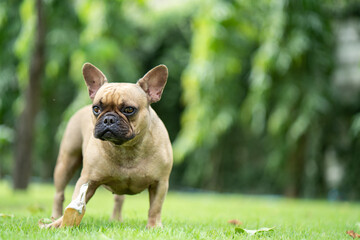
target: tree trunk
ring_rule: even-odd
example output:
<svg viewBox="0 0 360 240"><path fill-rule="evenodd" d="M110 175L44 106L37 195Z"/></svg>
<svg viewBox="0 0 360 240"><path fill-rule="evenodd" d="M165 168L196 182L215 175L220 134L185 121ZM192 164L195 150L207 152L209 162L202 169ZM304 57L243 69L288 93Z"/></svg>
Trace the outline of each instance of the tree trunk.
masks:
<svg viewBox="0 0 360 240"><path fill-rule="evenodd" d="M42 4L42 0L36 0L37 21L37 25L35 42L34 51L31 58L29 73L29 82L25 94L25 106L18 120L16 132L15 159L15 163L13 175L13 185L14 189L26 189L30 180L31 172L32 143L34 142L35 120L38 110L38 105L39 101L41 76L43 72L44 68L45 29L44 25Z"/></svg>
<svg viewBox="0 0 360 240"><path fill-rule="evenodd" d="M294 198L295 197L299 197L301 193L302 190L304 177L305 157L306 136L305 135L300 138L294 151L288 160L287 164L287 168L289 175L285 191L285 196Z"/></svg>

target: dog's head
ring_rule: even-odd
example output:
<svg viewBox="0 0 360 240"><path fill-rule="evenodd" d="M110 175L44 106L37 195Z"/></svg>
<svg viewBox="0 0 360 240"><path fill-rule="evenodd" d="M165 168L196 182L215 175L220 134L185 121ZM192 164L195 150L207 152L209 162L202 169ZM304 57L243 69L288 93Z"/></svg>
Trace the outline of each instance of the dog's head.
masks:
<svg viewBox="0 0 360 240"><path fill-rule="evenodd" d="M111 142L117 145L120 145L133 139L135 139L145 133L148 129L151 120L150 117L149 105L160 100L164 88L167 80L168 72L166 65L160 65L154 68L144 75L136 84L128 83L109 83L103 73L96 67L89 63L85 63L83 67L83 74L89 93L89 95L93 102L92 109L95 122L94 133L95 138Z"/></svg>

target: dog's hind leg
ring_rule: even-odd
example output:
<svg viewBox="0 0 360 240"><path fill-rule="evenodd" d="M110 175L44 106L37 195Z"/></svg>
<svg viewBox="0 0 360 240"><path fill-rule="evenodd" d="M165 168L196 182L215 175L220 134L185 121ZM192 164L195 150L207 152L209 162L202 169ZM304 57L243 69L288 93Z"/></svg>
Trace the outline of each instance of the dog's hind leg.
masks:
<svg viewBox="0 0 360 240"><path fill-rule="evenodd" d="M77 169L81 168L82 160L82 147L83 141L82 136L80 130L77 126L78 120L76 115L75 117L71 118L64 133L64 135L61 143L56 165L54 172L54 183L56 191L54 199L52 214L52 218L58 218L62 215L63 209L64 195L64 191L66 186L73 176Z"/></svg>
<svg viewBox="0 0 360 240"><path fill-rule="evenodd" d="M55 194L52 215L52 217L56 219L62 216L63 208L63 203L65 199L64 195L64 191L66 186L73 176L76 170L80 168L82 161L81 150L80 152L66 153L60 149L60 150L57 162L54 173L54 183L56 192Z"/></svg>
<svg viewBox="0 0 360 240"><path fill-rule="evenodd" d="M63 208L63 203L65 199L64 195L64 191L66 186L73 176L77 169L79 169L82 161L81 152L77 153L71 153L73 154L65 153L60 151L54 173L54 183L56 192L55 194L53 208L52 213L52 217L56 219L62 216Z"/></svg>
<svg viewBox="0 0 360 240"><path fill-rule="evenodd" d="M125 196L123 195L114 195L114 207L113 212L111 218L112 220L121 221L122 221L122 208Z"/></svg>

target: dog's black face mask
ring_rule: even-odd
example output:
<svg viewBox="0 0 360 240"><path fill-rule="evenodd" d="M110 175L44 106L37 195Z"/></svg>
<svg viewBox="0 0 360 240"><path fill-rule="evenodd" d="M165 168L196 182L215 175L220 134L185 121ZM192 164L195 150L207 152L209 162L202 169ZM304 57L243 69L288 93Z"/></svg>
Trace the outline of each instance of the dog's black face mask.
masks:
<svg viewBox="0 0 360 240"><path fill-rule="evenodd" d="M134 138L135 136L132 130L128 121L114 112L108 112L98 117L95 125L94 132L94 137L104 141L109 141L115 144L120 145Z"/></svg>

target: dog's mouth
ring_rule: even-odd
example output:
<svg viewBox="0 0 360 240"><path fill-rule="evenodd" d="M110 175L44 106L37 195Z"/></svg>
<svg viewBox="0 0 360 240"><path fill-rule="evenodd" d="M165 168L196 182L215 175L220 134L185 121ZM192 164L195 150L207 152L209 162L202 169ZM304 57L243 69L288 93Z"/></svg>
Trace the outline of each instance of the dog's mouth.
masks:
<svg viewBox="0 0 360 240"><path fill-rule="evenodd" d="M108 130L104 131L104 132L100 138L102 140L106 140L115 139L116 137L114 133L110 130Z"/></svg>
<svg viewBox="0 0 360 240"><path fill-rule="evenodd" d="M108 141L113 143L117 145L121 145L126 142L134 138L136 136L132 135L129 137L121 135L120 136L112 131L111 129L105 129L105 130L100 133L101 132L95 132L95 137L103 141Z"/></svg>

